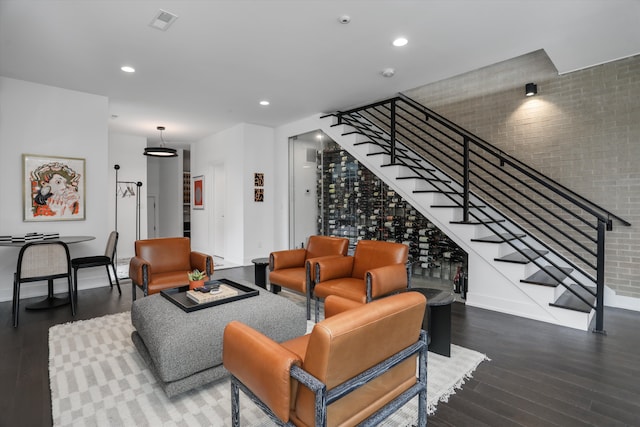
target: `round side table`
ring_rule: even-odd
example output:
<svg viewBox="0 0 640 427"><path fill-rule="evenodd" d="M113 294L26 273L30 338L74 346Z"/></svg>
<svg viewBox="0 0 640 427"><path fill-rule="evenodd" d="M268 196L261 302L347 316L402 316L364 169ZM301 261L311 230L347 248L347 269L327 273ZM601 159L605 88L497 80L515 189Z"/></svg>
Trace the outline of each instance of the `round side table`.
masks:
<svg viewBox="0 0 640 427"><path fill-rule="evenodd" d="M453 292L430 288L411 288L410 291L419 292L423 294L427 299L427 307L423 321L423 329L428 331L429 344L428 349L431 352L450 357L451 333L451 305L455 300Z"/></svg>
<svg viewBox="0 0 640 427"><path fill-rule="evenodd" d="M254 281L256 285L266 290L266 268L269 264L269 258L262 257L264 258L255 258L250 261L255 264L254 277Z"/></svg>

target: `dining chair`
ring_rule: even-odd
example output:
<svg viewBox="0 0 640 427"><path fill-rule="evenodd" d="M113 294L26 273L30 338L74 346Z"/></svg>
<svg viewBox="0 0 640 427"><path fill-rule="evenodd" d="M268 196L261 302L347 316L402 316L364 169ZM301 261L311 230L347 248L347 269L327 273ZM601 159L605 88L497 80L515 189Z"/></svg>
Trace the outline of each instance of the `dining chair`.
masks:
<svg viewBox="0 0 640 427"><path fill-rule="evenodd" d="M17 269L14 275L13 300L13 316L14 328L18 325L20 289L22 283L41 281L47 280L49 287L49 294L53 293L53 280L59 278L66 278L68 282L69 297L71 305L72 316L75 316L75 302L73 296L73 287L71 277L71 264L68 246L64 242L58 241L53 241L49 242L31 242L24 245L21 249L18 258Z"/></svg>
<svg viewBox="0 0 640 427"><path fill-rule="evenodd" d="M111 267L117 288L120 295L121 295L121 290L114 261L115 259L116 249L119 235L117 231L112 231L108 237L104 255L101 255L75 258L71 260L71 265L73 269L74 278L74 298L77 302L78 280L77 275L78 269L105 266L111 288L113 288L113 281L108 267Z"/></svg>

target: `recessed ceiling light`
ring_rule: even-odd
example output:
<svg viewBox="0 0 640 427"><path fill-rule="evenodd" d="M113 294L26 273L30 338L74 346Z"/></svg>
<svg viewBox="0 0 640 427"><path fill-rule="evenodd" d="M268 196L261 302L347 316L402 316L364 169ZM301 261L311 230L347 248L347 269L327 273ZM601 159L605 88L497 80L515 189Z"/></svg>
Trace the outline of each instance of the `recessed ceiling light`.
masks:
<svg viewBox="0 0 640 427"><path fill-rule="evenodd" d="M392 68L387 68L381 71L381 75L387 78L393 77L395 73L395 70Z"/></svg>
<svg viewBox="0 0 640 427"><path fill-rule="evenodd" d="M135 69L133 67L129 66L123 66L122 65L121 70L128 73L134 73L135 71Z"/></svg>
<svg viewBox="0 0 640 427"><path fill-rule="evenodd" d="M394 46L399 47L405 46L408 42L408 40L407 39L403 37L399 37L394 40L393 43Z"/></svg>
<svg viewBox="0 0 640 427"><path fill-rule="evenodd" d="M258 103L262 106L266 106L270 105L270 102L267 100L263 100Z"/></svg>

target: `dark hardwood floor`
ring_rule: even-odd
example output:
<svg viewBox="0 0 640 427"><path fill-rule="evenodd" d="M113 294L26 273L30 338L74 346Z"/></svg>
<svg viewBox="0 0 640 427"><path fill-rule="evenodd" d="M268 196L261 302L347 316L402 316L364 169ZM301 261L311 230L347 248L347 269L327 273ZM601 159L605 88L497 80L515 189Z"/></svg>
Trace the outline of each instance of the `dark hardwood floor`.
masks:
<svg viewBox="0 0 640 427"><path fill-rule="evenodd" d="M468 382L446 403L440 403L436 413L427 420L432 426L640 426L640 313L607 308L605 318L606 336L556 326L466 306L457 302L452 309L453 343L487 354L491 361L482 363ZM107 287L79 292L78 316L72 319L69 306L41 312L24 311L25 300L21 301L20 325L16 330L12 326L10 302L0 303L0 426L51 426L50 392L48 378L48 328L52 325L130 310L131 301L130 283L123 283L123 296ZM253 266L218 271L214 276L253 281Z"/></svg>

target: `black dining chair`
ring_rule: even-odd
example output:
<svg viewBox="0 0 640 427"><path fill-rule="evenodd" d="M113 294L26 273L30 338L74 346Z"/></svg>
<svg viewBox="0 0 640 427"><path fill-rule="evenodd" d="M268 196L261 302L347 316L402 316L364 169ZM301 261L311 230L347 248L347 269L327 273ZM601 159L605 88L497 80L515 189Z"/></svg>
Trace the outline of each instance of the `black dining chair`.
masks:
<svg viewBox="0 0 640 427"><path fill-rule="evenodd" d="M59 241L43 242L38 241L25 244L21 249L19 254L16 273L14 275L13 300L13 316L14 328L18 325L20 290L21 283L33 282L47 280L48 282L48 287L49 299L53 298L53 280L59 278L67 278L72 315L75 316L75 302L73 296L73 287L71 279L71 264L68 246L63 242Z"/></svg>
<svg viewBox="0 0 640 427"><path fill-rule="evenodd" d="M104 255L101 255L75 258L70 261L74 272L74 298L77 302L78 281L77 276L78 269L102 266L106 267L108 277L111 288L113 288L113 282L109 268L111 266L119 294L121 295L121 290L117 274L117 271L114 263L119 233L115 231L112 231L108 238Z"/></svg>

